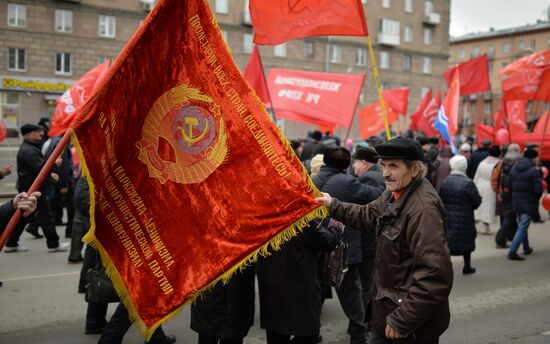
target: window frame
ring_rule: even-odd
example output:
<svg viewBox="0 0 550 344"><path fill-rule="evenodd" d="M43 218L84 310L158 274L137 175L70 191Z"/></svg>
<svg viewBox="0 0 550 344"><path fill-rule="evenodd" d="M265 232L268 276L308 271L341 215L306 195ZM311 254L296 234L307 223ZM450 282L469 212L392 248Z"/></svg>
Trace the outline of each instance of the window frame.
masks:
<svg viewBox="0 0 550 344"><path fill-rule="evenodd" d="M116 36L116 18L115 16L105 15L99 15L98 18L99 23L98 28L98 33L99 37L106 38L115 38ZM109 31L111 24L111 18L112 20L112 33L111 35ZM105 33L103 35L102 32L102 27L106 28L105 29ZM103 18L104 22L102 24L102 20Z"/></svg>
<svg viewBox="0 0 550 344"><path fill-rule="evenodd" d="M73 22L74 20L73 11L69 10L61 9L55 9L54 20L54 29L56 32L65 33L72 33L73 31L73 26L74 28ZM70 30L67 30L67 23L66 14L70 14ZM61 19L61 29L59 29L59 26L58 19ZM60 16L62 17L58 18L58 14L62 15Z"/></svg>
<svg viewBox="0 0 550 344"><path fill-rule="evenodd" d="M229 0L215 0L214 9L215 7L215 13L222 14L228 14L229 12Z"/></svg>
<svg viewBox="0 0 550 344"><path fill-rule="evenodd" d="M8 47L7 60L7 69L8 71L19 72L26 72L27 70L27 64L26 49L22 48L14 48ZM14 60L15 65L14 67L10 67L10 61L11 53L12 49L14 52ZM19 68L20 56L20 51L24 52L23 53L23 68Z"/></svg>
<svg viewBox="0 0 550 344"><path fill-rule="evenodd" d="M411 72L412 70L412 55L410 54L403 54L403 61L402 68L403 66L403 71Z"/></svg>
<svg viewBox="0 0 550 344"><path fill-rule="evenodd" d="M425 74L432 74L432 59L433 58L424 56L423 58L422 67L422 73Z"/></svg>
<svg viewBox="0 0 550 344"><path fill-rule="evenodd" d="M8 27L14 27L25 28L27 23L26 5L22 4L8 3L7 6L7 16L6 14L7 22ZM13 18L13 24L9 22ZM18 22L22 21L21 26Z"/></svg>
<svg viewBox="0 0 550 344"><path fill-rule="evenodd" d="M54 74L57 75L72 75L72 73L73 57L71 53L65 52L56 52L54 56ZM65 69L67 60L66 58L68 54L68 56L69 72L65 71ZM61 66L60 64L61 70L58 70L58 56L61 56Z"/></svg>
<svg viewBox="0 0 550 344"><path fill-rule="evenodd" d="M342 49L341 47L335 44L331 44L329 50L329 62L335 64L341 64L342 62L342 55L343 57Z"/></svg>
<svg viewBox="0 0 550 344"><path fill-rule="evenodd" d="M383 50L379 52L380 65L380 69L390 69L391 67L391 57L389 52Z"/></svg>
<svg viewBox="0 0 550 344"><path fill-rule="evenodd" d="M273 46L273 53L275 57L287 57L288 51L288 47L287 42L286 42L276 45Z"/></svg>
<svg viewBox="0 0 550 344"><path fill-rule="evenodd" d="M413 26L411 25L404 25L403 37L403 41L406 42L413 42ZM408 34L409 32L410 36Z"/></svg>

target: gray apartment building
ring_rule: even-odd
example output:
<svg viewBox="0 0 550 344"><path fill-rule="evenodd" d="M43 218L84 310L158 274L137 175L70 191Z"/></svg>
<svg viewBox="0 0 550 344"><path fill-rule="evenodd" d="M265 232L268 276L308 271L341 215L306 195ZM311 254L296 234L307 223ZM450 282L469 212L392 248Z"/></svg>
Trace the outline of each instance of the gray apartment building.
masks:
<svg viewBox="0 0 550 344"><path fill-rule="evenodd" d="M27 122L37 122L40 116L52 116L55 108L55 100L76 80L94 66L108 58L115 58L153 7L156 0L0 0L0 62L0 105L0 116L15 135L20 125ZM410 87L409 113L413 111L424 93L445 86L441 75L448 65L450 0L362 0L383 88ZM359 108L377 100L366 37L314 37L290 41L277 46L261 46L260 51L266 72L272 67L335 73L366 73L367 77L360 99ZM253 47L253 31L248 10L248 0L209 0L226 40L239 67L244 70ZM288 137L304 136L313 126L286 121L280 123ZM352 138L359 139L358 122L356 118L351 133ZM402 118L399 125L402 131L407 128L408 118ZM336 132L343 137L347 130L342 128Z"/></svg>

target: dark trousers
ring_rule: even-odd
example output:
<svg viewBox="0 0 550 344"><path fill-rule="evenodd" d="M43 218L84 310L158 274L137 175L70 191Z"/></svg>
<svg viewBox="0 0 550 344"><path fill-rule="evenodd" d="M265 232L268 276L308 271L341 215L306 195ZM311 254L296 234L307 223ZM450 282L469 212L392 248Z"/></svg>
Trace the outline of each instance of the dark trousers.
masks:
<svg viewBox="0 0 550 344"><path fill-rule="evenodd" d="M266 330L267 344L317 344L319 335L305 336L295 336L280 334L272 331Z"/></svg>
<svg viewBox="0 0 550 344"><path fill-rule="evenodd" d="M61 193L60 189L57 185L53 186L50 198L50 203L52 211L54 218L55 224L60 225L62 224L63 208L66 207L67 209L67 222L65 232L65 237L71 237L74 216L75 212L73 199L74 193L74 187L71 181L69 181L68 189L67 193L63 194Z"/></svg>
<svg viewBox="0 0 550 344"><path fill-rule="evenodd" d="M350 336L350 344L366 344L367 328L365 321L365 312L363 295L362 290L362 282L360 276L360 271L361 263L350 264L342 282L339 288L335 289L342 308L345 314L349 320L347 332Z"/></svg>
<svg viewBox="0 0 550 344"><path fill-rule="evenodd" d="M86 234L90 227L90 221L88 217L84 215L77 211L74 216L71 237L71 244L70 251L68 259L70 261L77 261L82 259L82 250L83 246L82 237Z"/></svg>
<svg viewBox="0 0 550 344"><path fill-rule="evenodd" d="M243 338L229 339L224 339L216 337L212 337L204 334L199 333L198 342L198 344L242 344L243 342Z"/></svg>
<svg viewBox="0 0 550 344"><path fill-rule="evenodd" d="M369 332L369 337L368 344L397 344L401 342L399 340L395 341L393 341L388 339L384 336L380 336L373 332ZM417 344L437 344L439 343L439 339L437 339L432 341L419 343Z"/></svg>
<svg viewBox="0 0 550 344"><path fill-rule="evenodd" d="M498 245L505 246L507 241L512 241L514 236L517 229L517 225L516 216L512 209L511 199L510 201L503 203L502 206L501 226L497 233L496 232L495 241Z"/></svg>
<svg viewBox="0 0 550 344"><path fill-rule="evenodd" d="M106 315L108 306L108 303L88 303L87 311L86 316L86 331L95 331L103 329L107 323L106 319Z"/></svg>
<svg viewBox="0 0 550 344"><path fill-rule="evenodd" d="M44 235L46 238L47 248L55 248L59 246L59 237L57 234L52 213L47 197L39 197L37 201L37 213L36 218L34 223L42 228ZM14 247L18 246L19 238L22 232L22 228L18 228L18 230L13 232L10 237L6 244L7 247Z"/></svg>
<svg viewBox="0 0 550 344"><path fill-rule="evenodd" d="M85 292L85 287L87 283L87 279L86 275L88 270L97 266L99 258L99 253L95 249L90 246L87 246L85 251L84 258L81 269L78 286L78 292Z"/></svg>
<svg viewBox="0 0 550 344"><path fill-rule="evenodd" d="M129 314L123 303L119 303L109 322L107 323L103 329L103 333L98 342L98 344L121 344L124 336L132 324L132 323L129 319ZM155 343L161 340L166 336L161 326L159 326L153 334L149 342L147 343Z"/></svg>
<svg viewBox="0 0 550 344"><path fill-rule="evenodd" d="M363 304L365 311L365 321L368 329L368 323L371 319L371 313L369 309L369 305L371 289L372 285L372 276L374 268L374 256L364 256L360 268L360 275L362 286L362 294Z"/></svg>

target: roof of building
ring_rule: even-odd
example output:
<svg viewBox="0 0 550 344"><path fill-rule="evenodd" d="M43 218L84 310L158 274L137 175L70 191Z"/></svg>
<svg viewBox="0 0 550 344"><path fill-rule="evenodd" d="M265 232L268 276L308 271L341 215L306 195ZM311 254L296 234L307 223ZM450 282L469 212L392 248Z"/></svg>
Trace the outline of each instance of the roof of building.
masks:
<svg viewBox="0 0 550 344"><path fill-rule="evenodd" d="M455 37L450 37L450 44L457 43L468 41L495 38L506 36L528 33L539 30L550 30L550 21L539 21L535 24L531 24L519 27L511 28L507 29L497 30L492 29L488 32L484 32L472 33L461 36Z"/></svg>

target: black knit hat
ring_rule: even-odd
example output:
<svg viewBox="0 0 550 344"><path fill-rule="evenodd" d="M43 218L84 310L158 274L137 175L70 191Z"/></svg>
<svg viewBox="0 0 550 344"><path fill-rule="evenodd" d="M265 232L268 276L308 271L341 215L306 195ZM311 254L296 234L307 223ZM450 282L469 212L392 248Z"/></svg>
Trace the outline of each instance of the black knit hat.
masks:
<svg viewBox="0 0 550 344"><path fill-rule="evenodd" d="M499 146L498 145L494 145L489 148L489 155L493 157L500 157L500 156L502 152Z"/></svg>
<svg viewBox="0 0 550 344"><path fill-rule="evenodd" d="M325 165L339 169L344 170L349 167L351 160L351 156L350 152L346 149L342 147L335 148L327 148L325 152L323 157L323 161Z"/></svg>
<svg viewBox="0 0 550 344"><path fill-rule="evenodd" d="M377 163L378 161L378 157L377 159L378 154L376 150L374 148L357 146L356 150L353 156L353 159L358 160L364 160L373 163Z"/></svg>
<svg viewBox="0 0 550 344"><path fill-rule="evenodd" d="M398 137L388 141L380 144L376 146L376 150L378 153L378 158L387 159L394 159L415 160L424 161L424 154L422 148L418 142L408 138Z"/></svg>
<svg viewBox="0 0 550 344"><path fill-rule="evenodd" d="M28 133L38 130L43 130L41 126L33 124L23 124L25 125L21 126L20 131L23 136L27 134Z"/></svg>
<svg viewBox="0 0 550 344"><path fill-rule="evenodd" d="M529 159L534 159L538 157L538 152L536 150L529 148L527 149L526 149L523 155L525 157Z"/></svg>

